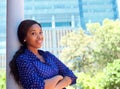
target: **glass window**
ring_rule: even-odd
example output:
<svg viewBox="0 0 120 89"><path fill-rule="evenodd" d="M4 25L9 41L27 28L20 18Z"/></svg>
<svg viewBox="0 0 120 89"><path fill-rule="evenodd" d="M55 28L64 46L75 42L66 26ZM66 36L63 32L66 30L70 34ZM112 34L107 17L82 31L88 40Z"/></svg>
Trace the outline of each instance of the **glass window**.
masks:
<svg viewBox="0 0 120 89"><path fill-rule="evenodd" d="M44 27L52 27L52 26L51 22L45 22L43 23L42 21L41 26Z"/></svg>
<svg viewBox="0 0 120 89"><path fill-rule="evenodd" d="M55 25L57 27L64 27L68 26L69 28L71 26L71 22L56 22Z"/></svg>
<svg viewBox="0 0 120 89"><path fill-rule="evenodd" d="M0 69L5 69L6 67L6 58L5 60L6 56L6 0L0 0Z"/></svg>

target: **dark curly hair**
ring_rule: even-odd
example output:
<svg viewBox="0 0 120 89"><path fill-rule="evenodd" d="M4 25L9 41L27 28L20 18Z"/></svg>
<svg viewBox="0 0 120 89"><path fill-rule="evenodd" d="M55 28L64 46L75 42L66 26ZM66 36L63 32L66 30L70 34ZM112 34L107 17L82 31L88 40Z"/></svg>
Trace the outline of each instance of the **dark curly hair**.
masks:
<svg viewBox="0 0 120 89"><path fill-rule="evenodd" d="M25 50L27 47L26 43L24 41L25 38L29 29L33 24L37 24L41 27L40 23L37 22L33 20L23 20L18 27L18 29L17 33L18 39L21 44L20 48L18 50L14 55L12 59L9 64L10 70L10 72L13 76L18 85L21 85L19 81L19 76L17 67L16 63L16 59L19 55L23 54Z"/></svg>

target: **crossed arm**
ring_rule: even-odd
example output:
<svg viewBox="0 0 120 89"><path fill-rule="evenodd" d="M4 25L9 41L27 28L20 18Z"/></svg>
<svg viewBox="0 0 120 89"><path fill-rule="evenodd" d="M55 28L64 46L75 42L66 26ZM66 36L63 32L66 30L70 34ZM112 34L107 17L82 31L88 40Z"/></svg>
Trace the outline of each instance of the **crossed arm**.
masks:
<svg viewBox="0 0 120 89"><path fill-rule="evenodd" d="M71 78L67 76L63 77L60 75L58 75L50 79L47 79L43 82L45 82L45 89L62 89L66 87L71 84Z"/></svg>

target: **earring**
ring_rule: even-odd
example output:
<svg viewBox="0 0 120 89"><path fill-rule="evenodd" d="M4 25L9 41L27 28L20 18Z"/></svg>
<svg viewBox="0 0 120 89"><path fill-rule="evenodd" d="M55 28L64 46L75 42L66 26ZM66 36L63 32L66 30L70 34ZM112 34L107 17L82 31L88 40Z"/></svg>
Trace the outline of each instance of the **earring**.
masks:
<svg viewBox="0 0 120 89"><path fill-rule="evenodd" d="M23 41L26 42L26 40Z"/></svg>

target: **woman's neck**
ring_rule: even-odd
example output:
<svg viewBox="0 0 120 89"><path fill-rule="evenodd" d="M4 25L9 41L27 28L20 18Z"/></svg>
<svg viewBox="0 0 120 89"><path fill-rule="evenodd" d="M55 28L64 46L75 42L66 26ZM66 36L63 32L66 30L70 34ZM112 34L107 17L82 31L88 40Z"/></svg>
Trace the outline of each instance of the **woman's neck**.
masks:
<svg viewBox="0 0 120 89"><path fill-rule="evenodd" d="M45 63L45 59L43 58L44 57L40 55L37 48L29 47L28 48L29 50L36 55L36 56L41 62Z"/></svg>
<svg viewBox="0 0 120 89"><path fill-rule="evenodd" d="M28 49L36 55L40 54L38 52L38 48L28 47Z"/></svg>

